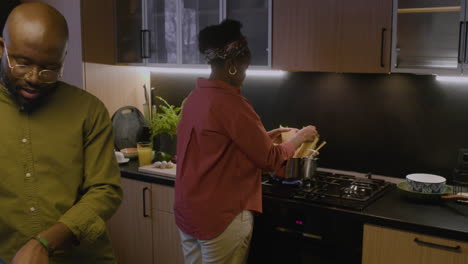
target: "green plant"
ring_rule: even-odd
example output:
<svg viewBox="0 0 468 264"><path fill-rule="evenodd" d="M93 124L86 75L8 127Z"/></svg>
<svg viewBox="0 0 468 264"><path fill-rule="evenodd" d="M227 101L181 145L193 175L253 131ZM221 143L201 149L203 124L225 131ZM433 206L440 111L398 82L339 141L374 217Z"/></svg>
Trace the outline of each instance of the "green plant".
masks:
<svg viewBox="0 0 468 264"><path fill-rule="evenodd" d="M150 128L152 136L155 136L159 134L165 133L173 137L177 132L177 126L180 120L183 104L185 102L185 98L180 107L175 106L170 104L160 96L156 96L156 99L160 100L161 103L157 112L152 118L150 124Z"/></svg>

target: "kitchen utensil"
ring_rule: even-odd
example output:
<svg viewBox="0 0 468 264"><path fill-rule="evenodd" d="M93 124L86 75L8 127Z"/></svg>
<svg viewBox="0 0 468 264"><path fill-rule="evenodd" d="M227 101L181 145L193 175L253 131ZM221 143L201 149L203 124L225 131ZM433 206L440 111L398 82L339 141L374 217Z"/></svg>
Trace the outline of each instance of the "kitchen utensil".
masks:
<svg viewBox="0 0 468 264"><path fill-rule="evenodd" d="M302 176L301 173L301 167L302 159L300 158L290 158L292 159L288 160L285 171L284 179L288 181L299 180L300 180Z"/></svg>
<svg viewBox="0 0 468 264"><path fill-rule="evenodd" d="M444 177L437 175L422 173L414 173L406 176L406 178L409 187L412 191L426 193L441 193L444 188L446 181Z"/></svg>
<svg viewBox="0 0 468 264"><path fill-rule="evenodd" d="M114 138L115 148L119 150L127 148L135 148L140 137L144 127L148 125L143 115L136 107L132 106L125 106L120 108L113 114L112 118L112 122L114 134Z"/></svg>
<svg viewBox="0 0 468 264"><path fill-rule="evenodd" d="M401 195L407 198L414 200L426 202L424 201L441 201L441 196L450 195L452 194L453 190L452 186L448 185L445 185L443 190L439 193L425 193L413 191L408 185L408 184L405 180L397 185L398 190Z"/></svg>
<svg viewBox="0 0 468 264"><path fill-rule="evenodd" d="M324 141L315 149L317 152L328 142L325 141Z"/></svg>
<svg viewBox="0 0 468 264"><path fill-rule="evenodd" d="M292 158L287 162L284 179L288 181L303 180L309 180L315 175L317 167L317 157L305 157L303 158Z"/></svg>
<svg viewBox="0 0 468 264"><path fill-rule="evenodd" d="M116 159L119 164L121 163L125 163L129 161L130 160L129 158L125 158L124 154L121 152L115 151L115 153Z"/></svg>
<svg viewBox="0 0 468 264"><path fill-rule="evenodd" d="M312 158L310 157L315 157L319 155L319 152L317 150L313 149L309 149L306 153L307 153L307 156L305 157Z"/></svg>
<svg viewBox="0 0 468 264"><path fill-rule="evenodd" d="M308 156L310 157L306 157L302 158L302 163L303 161L302 167L302 171L303 179L309 179L309 180L313 178L316 172L317 166L317 160L319 159L314 156Z"/></svg>
<svg viewBox="0 0 468 264"><path fill-rule="evenodd" d="M319 135L317 135L314 139L314 140L310 142L306 142L302 143L300 148L296 151L294 157L300 157L298 158L310 156L311 155L310 150L314 150L319 139Z"/></svg>
<svg viewBox="0 0 468 264"><path fill-rule="evenodd" d="M138 157L138 153L137 148L124 148L126 149L121 149L120 152L123 153L125 158L133 159Z"/></svg>
<svg viewBox="0 0 468 264"><path fill-rule="evenodd" d="M301 145L296 151L293 157L295 158L299 158L304 157L305 153L311 146L312 142L305 142L301 144Z"/></svg>
<svg viewBox="0 0 468 264"><path fill-rule="evenodd" d="M144 94L145 101L143 105L144 112L144 116L147 122L150 122L151 118L151 108L149 103L148 94L146 86L146 84L143 84Z"/></svg>
<svg viewBox="0 0 468 264"><path fill-rule="evenodd" d="M468 201L468 195L464 194L457 194L455 195L447 195L441 196L441 199L447 200L464 201Z"/></svg>

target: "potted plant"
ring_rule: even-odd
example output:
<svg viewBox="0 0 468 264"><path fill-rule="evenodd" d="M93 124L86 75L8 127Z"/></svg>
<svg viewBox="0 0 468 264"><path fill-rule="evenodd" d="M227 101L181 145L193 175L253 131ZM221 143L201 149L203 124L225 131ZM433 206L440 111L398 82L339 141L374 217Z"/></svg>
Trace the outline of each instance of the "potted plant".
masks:
<svg viewBox="0 0 468 264"><path fill-rule="evenodd" d="M156 151L160 151L171 155L175 155L176 149L176 142L177 126L181 118L182 106L185 100L183 101L181 106L177 107L168 103L166 100L159 96L155 98L161 102L156 113L153 113L152 118L150 122L150 129L153 141L153 144Z"/></svg>

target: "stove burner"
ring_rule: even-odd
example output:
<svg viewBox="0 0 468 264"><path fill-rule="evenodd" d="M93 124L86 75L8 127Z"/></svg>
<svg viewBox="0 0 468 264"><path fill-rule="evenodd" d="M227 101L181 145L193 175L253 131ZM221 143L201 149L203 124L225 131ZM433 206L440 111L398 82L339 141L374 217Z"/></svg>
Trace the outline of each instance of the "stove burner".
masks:
<svg viewBox="0 0 468 264"><path fill-rule="evenodd" d="M284 180L283 179L282 184L291 185L300 185L303 183L299 180L297 180L289 181Z"/></svg>
<svg viewBox="0 0 468 264"><path fill-rule="evenodd" d="M344 196L351 198L362 199L367 198L365 197L370 197L375 189L371 184L354 182L348 187L344 187L343 192Z"/></svg>
<svg viewBox="0 0 468 264"><path fill-rule="evenodd" d="M274 196L302 200L308 202L314 202L360 210L364 208L387 191L392 184L383 180L366 178L360 178L348 175L328 173L329 172L319 172L311 179L300 181L293 181L287 182L275 177L271 175L266 175L262 182L264 186L264 193Z"/></svg>

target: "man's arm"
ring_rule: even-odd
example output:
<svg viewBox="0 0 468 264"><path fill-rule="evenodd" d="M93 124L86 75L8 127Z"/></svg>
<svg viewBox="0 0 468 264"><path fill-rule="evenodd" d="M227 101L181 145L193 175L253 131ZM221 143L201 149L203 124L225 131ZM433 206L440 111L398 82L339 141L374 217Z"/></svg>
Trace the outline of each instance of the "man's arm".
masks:
<svg viewBox="0 0 468 264"><path fill-rule="evenodd" d="M68 210L58 221L66 225L71 231L78 241L84 241L93 242L107 231L105 223L116 211L122 199L122 190L120 184L120 171L114 153L114 139L112 131L112 125L107 111L102 103L96 99L90 107L89 119L86 122L83 138L84 160L83 182L80 190L81 196L75 205Z"/></svg>

